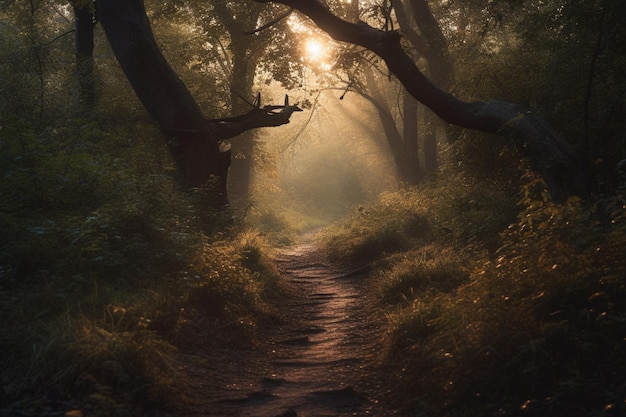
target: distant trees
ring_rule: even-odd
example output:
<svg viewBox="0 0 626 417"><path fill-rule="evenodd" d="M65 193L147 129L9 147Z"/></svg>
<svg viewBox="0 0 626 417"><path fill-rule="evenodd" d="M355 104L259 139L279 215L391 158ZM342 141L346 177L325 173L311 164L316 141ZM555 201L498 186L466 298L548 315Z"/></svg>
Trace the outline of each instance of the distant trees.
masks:
<svg viewBox="0 0 626 417"><path fill-rule="evenodd" d="M576 1L553 0L545 2L527 1L522 5L510 2L500 5L501 26L503 31L516 34L515 41L507 44L499 60L501 71L493 73L492 78L512 97L529 96L529 90L533 92L532 104L541 109L568 139L590 162L590 169L597 181L596 187L604 193L615 186L615 169L617 162L626 157L626 125L622 116L626 111L626 78L622 69L626 64L626 27L622 24L626 16L626 3L618 0ZM520 83L506 77L510 73L524 75L526 82Z"/></svg>
<svg viewBox="0 0 626 417"><path fill-rule="evenodd" d="M402 131L390 123L390 111L379 99L375 105L379 110L382 122L388 137L389 143L396 160L400 177L405 183L416 184L426 175L435 173L438 167L437 152L437 121L427 107L420 108L422 115L418 120L418 102L404 88L400 98L401 118ZM442 89L449 91L453 88L454 72L446 38L426 0L397 0L387 2L387 8L381 8L384 15L380 17L387 21L389 31L396 27L401 30L407 42L407 53L415 62L422 61L432 81ZM366 75L368 89L378 96L375 75L370 70ZM421 150L418 144L418 136L423 137ZM422 166L420 152L423 156L424 163Z"/></svg>
<svg viewBox="0 0 626 417"><path fill-rule="evenodd" d="M447 39L441 26L434 16L427 0L391 0L400 29L418 56L425 60L429 76L434 84L447 91L452 91L455 82L454 69ZM436 122L431 111L426 110L424 117L427 128L424 137L424 159L426 172L434 172L437 168L437 147ZM405 102L410 102L409 98L405 97Z"/></svg>
<svg viewBox="0 0 626 417"><path fill-rule="evenodd" d="M374 59L370 51L357 49L354 45L336 44L333 49L337 59L330 69L312 67L313 71L322 79L322 83L332 83L333 88L342 89L341 99L352 93L356 93L368 101L376 111L383 133L380 137L381 141L391 154L399 181L406 184L415 185L422 179L423 173L418 146L418 125L417 102L413 97L407 94L405 99L402 86L385 75L387 70ZM366 16L371 20L382 20L389 18L387 9L382 6L353 1L354 2L330 2L332 12L351 22L357 22Z"/></svg>
<svg viewBox="0 0 626 417"><path fill-rule="evenodd" d="M360 45L378 55L411 95L449 124L510 138L517 147L525 153L533 166L542 175L554 198L562 199L572 194L586 195L590 190L583 161L550 125L529 106L497 100L463 101L450 94L457 88L446 32L455 26L460 32L472 27L472 36L483 39L485 55L502 56L501 47L522 51L521 45L534 45L540 47L550 39L550 32L543 31L543 38L537 39L533 32L505 19L506 12L515 12L520 21L529 22L524 16L542 17L544 26L552 27L554 39L576 39L578 51L592 51L579 60L588 70L571 78L585 81L581 110L584 135L582 143L587 150L594 142L599 144L597 131L616 137L609 129L621 128L615 116L623 106L623 90L611 91L598 75L609 74L613 80L620 76L610 70L609 51L617 51L623 55L618 42L623 36L615 17L625 13L616 1L606 0L589 5L565 4L559 0L539 3L529 0L520 7L515 3L468 2L466 8L479 11L473 16L456 15L463 25L450 21L443 27L434 17L429 2L422 0L391 1L402 35L396 30L377 30L363 23L353 23L340 19L319 1L302 2L259 0L255 3L277 3L287 5L307 15L323 30L337 40ZM96 4L99 19L130 82L149 114L158 121L166 135L169 147L188 185L200 185L213 176L221 178L223 196L229 157L219 152L225 123L229 123L231 132L242 119L206 120L189 92L164 59L152 35L142 1L99 0ZM263 48L260 37L248 42L234 35L240 27L261 21L262 9L248 9L240 2L223 2L212 11L230 35L230 47L224 58L231 60L232 81L230 102L233 109L238 95L249 95L254 66L254 50ZM396 161L408 182L414 182L419 163L414 137L414 106L407 97L403 107L405 129L395 154L410 163ZM285 123L294 107L288 106L277 115L275 106L264 111L260 108L250 109L256 119L254 127ZM518 35L497 43L488 30L476 30L477 24L484 17L486 25L505 26L505 30ZM416 66L416 57L406 51L408 43L424 59L430 78ZM426 160L434 167L434 139L425 142ZM356 6L337 5L353 21L358 13ZM506 86L511 80L500 79L485 87ZM277 55L269 54L264 61L270 67ZM594 103L603 102L604 113L600 115ZM458 40L467 41L463 34L455 34ZM592 19L582 19L591 13ZM618 139L610 139L617 145Z"/></svg>
<svg viewBox="0 0 626 417"><path fill-rule="evenodd" d="M401 35L396 31L381 31L363 23L350 23L335 16L325 5L318 1L302 2L291 0L275 0L279 3L295 8L309 17L323 30L336 40L348 42L362 46L375 53L385 61L387 67L402 83L411 95L428 107L443 120L457 126L505 136L510 138L528 157L534 168L541 174L555 200L561 200L572 194L585 195L589 194L589 186L583 161L543 118L526 107L499 100L466 102L459 99L437 86L421 72L413 60L405 51L401 43Z"/></svg>
<svg viewBox="0 0 626 417"><path fill-rule="evenodd" d="M429 147L434 151L429 154L423 166L420 160L419 137L422 130L426 137L425 142L431 139L434 144L434 135L418 122L418 102L397 83L390 83L391 79L385 75L387 70L369 56L370 51L356 52L352 47L342 53L341 60L348 61L341 66L347 69L347 81L346 92L353 91L369 101L377 111L387 145L392 155L399 180L405 184L414 185L418 184L424 177L424 168L430 173L435 172L437 164L436 147ZM349 21L356 22L365 16L387 22L388 25L394 26L389 7L373 5L361 7L360 2L351 2L335 8Z"/></svg>

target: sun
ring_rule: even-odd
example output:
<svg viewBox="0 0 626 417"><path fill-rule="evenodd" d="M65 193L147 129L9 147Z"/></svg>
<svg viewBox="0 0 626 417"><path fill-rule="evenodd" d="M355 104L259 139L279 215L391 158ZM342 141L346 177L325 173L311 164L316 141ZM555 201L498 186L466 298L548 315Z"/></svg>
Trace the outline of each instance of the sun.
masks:
<svg viewBox="0 0 626 417"><path fill-rule="evenodd" d="M322 44L318 41L314 39L310 39L306 41L305 48L306 57L312 61L317 61L321 59L324 53L324 48Z"/></svg>

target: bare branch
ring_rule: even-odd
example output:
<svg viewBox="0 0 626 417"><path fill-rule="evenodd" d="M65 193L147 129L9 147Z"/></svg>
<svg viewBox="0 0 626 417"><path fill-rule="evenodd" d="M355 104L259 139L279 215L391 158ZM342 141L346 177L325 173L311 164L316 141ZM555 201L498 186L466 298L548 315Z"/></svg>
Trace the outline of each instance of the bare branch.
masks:
<svg viewBox="0 0 626 417"><path fill-rule="evenodd" d="M295 10L292 6L291 8L284 13L280 15L276 18L265 24L260 27L253 30L244 32L245 35L251 35L262 31L276 24L287 17Z"/></svg>
<svg viewBox="0 0 626 417"><path fill-rule="evenodd" d="M289 123L291 115L295 112L299 112L303 110L297 105L290 105L288 96L286 94L284 105L266 105L261 108L261 98L259 92L251 110L245 114L231 117L216 119L210 119L206 121L206 129L212 132L220 139L228 139L239 135L248 130L264 127L273 127L283 125Z"/></svg>

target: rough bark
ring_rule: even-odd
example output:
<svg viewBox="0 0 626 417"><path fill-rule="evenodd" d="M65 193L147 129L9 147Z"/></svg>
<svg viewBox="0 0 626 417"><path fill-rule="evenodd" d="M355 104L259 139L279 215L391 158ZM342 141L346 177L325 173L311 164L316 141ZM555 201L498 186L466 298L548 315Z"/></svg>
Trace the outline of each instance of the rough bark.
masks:
<svg viewBox="0 0 626 417"><path fill-rule="evenodd" d="M289 123L291 115L295 112L303 111L296 105L290 105L288 96L285 96L285 100L284 105L270 105L260 106L260 94L257 97L257 105L252 109L243 115L232 117L217 119L211 119L207 121L207 125L210 130L215 133L220 140L232 138L241 134L249 130L264 127L277 127Z"/></svg>
<svg viewBox="0 0 626 417"><path fill-rule="evenodd" d="M280 3L294 8L307 16L319 27L336 40L360 45L372 51L384 60L388 68L400 81L413 97L428 107L444 121L462 127L500 135L510 138L525 152L534 168L539 171L555 200L562 200L571 194L587 196L589 187L582 162L573 150L554 130L544 119L537 114L516 104L495 100L483 102L466 102L439 88L422 73L401 45L401 35L395 31L386 32L375 29L363 22L351 23L338 18L319 0L302 1L290 0L256 0L254 1Z"/></svg>

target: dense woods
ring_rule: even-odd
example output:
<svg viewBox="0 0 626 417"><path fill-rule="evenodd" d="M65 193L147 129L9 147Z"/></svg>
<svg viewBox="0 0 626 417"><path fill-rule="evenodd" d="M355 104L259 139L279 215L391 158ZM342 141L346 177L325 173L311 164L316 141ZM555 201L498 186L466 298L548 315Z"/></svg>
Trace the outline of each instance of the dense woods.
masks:
<svg viewBox="0 0 626 417"><path fill-rule="evenodd" d="M302 232L318 231L318 244L343 264L370 265L362 287L374 294L386 327L377 370L385 403L398 415L425 416L613 416L626 411L625 359L626 132L625 127L626 6L619 0L477 0L277 1L27 0L0 2L0 382L0 416L187 415L190 398L184 352L205 352L207 364L218 370L235 350L265 350L262 328L281 323L281 310L290 295L271 259L276 250L297 242Z"/></svg>

